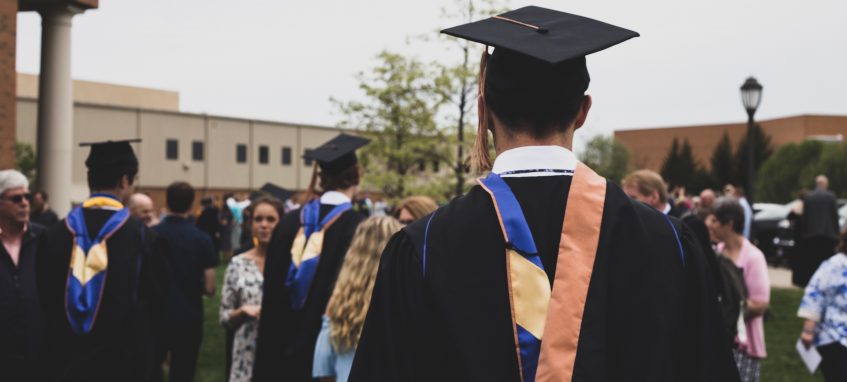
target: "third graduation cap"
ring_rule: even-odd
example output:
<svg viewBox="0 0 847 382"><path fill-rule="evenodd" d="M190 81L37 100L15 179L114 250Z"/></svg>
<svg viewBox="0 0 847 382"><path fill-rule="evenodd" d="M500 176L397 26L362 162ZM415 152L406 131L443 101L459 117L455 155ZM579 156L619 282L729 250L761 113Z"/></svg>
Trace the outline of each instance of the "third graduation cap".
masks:
<svg viewBox="0 0 847 382"><path fill-rule="evenodd" d="M355 151L359 148L367 144L371 140L364 138L346 134L341 134L317 148L311 150L307 150L303 156L304 158L316 160L322 171L328 173L338 173L353 166L358 163L357 157Z"/></svg>

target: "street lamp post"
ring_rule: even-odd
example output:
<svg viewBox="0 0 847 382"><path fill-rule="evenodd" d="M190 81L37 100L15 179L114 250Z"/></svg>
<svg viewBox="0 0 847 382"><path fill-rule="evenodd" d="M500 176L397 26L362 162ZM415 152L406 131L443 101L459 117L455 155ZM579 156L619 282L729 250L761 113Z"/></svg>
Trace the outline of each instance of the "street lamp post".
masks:
<svg viewBox="0 0 847 382"><path fill-rule="evenodd" d="M754 173L754 151L755 151L753 130L754 126L754 115L761 102L763 86L751 75L740 88L742 101L748 115L747 135L748 151L748 160L746 192L748 200L752 203L753 197Z"/></svg>

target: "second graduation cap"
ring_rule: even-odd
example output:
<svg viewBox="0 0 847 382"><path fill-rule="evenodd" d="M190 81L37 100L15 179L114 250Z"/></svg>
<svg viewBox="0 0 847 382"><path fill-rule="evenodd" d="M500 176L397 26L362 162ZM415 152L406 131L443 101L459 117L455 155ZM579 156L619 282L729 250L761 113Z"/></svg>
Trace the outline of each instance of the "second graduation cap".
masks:
<svg viewBox="0 0 847 382"><path fill-rule="evenodd" d="M323 172L331 174L339 173L357 164L358 160L355 151L371 141L365 138L346 134L341 134L315 149L305 151L303 157L317 161L319 166Z"/></svg>
<svg viewBox="0 0 847 382"><path fill-rule="evenodd" d="M82 147L90 147L90 151L85 163L86 167L90 170L105 170L129 167L138 166L138 160L130 143L142 142L140 139L131 139L127 140L122 140L98 142L87 142L78 144Z"/></svg>

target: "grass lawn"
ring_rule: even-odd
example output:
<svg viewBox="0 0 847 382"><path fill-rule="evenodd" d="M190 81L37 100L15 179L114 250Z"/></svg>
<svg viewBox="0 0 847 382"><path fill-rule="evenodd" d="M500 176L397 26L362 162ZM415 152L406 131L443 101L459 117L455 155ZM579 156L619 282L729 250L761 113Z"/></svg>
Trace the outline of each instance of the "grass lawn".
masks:
<svg viewBox="0 0 847 382"><path fill-rule="evenodd" d="M794 346L801 330L803 320L795 316L803 292L798 289L772 289L770 314L766 321L766 336L768 355L762 366L762 382L784 382L823 381L819 371L813 376L808 373L795 351ZM226 382L224 352L225 338L224 331L218 323L218 308L220 300L220 292L205 301L204 337L198 362L196 381L203 382ZM218 289L223 283L224 263L218 270Z"/></svg>

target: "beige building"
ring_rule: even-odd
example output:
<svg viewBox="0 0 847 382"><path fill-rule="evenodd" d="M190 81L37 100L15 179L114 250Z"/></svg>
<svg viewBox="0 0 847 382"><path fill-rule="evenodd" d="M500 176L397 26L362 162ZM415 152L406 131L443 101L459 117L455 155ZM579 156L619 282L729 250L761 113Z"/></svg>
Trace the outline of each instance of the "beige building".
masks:
<svg viewBox="0 0 847 382"><path fill-rule="evenodd" d="M81 202L88 194L84 163L88 149L77 146L79 142L140 138L143 142L133 144L140 161L138 188L152 195L157 207L164 205L164 189L172 182L183 179L198 189L198 196L236 191L249 191L257 189L269 181L287 189L301 190L308 187L312 166L301 158L304 151L316 147L339 133L339 129L328 127L234 118L180 112L178 92L81 81L74 81L73 136L71 202ZM16 140L36 146L38 76L18 74L17 123Z"/></svg>

